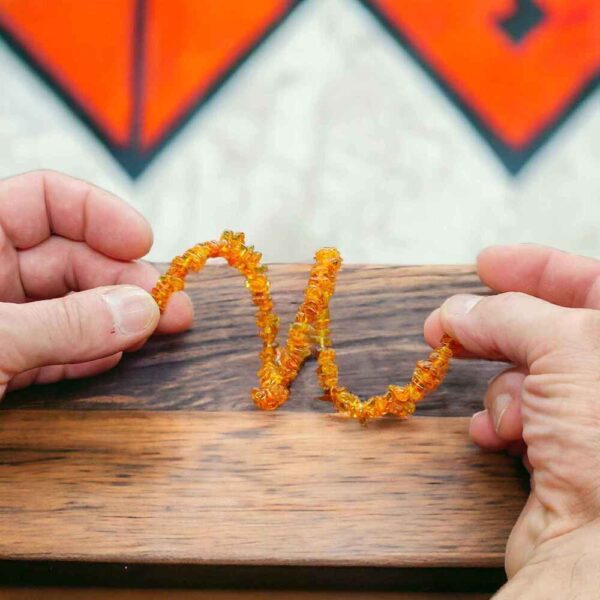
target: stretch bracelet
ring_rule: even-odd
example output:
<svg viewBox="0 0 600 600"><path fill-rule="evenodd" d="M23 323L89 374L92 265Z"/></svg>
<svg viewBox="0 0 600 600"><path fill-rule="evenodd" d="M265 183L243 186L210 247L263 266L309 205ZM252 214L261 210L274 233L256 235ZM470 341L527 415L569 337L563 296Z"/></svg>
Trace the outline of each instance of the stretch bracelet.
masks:
<svg viewBox="0 0 600 600"><path fill-rule="evenodd" d="M331 402L336 410L363 423L372 418L392 414L402 418L410 417L421 400L440 385L449 368L449 362L459 346L451 337L444 335L439 346L430 353L427 360L418 361L409 383L405 386L389 385L385 393L363 401L339 383L336 355L330 336L329 302L334 292L336 277L343 261L336 248L323 248L317 251L302 302L290 327L287 340L283 346L278 344L279 318L275 313L266 266L261 264L262 255L251 246L246 246L244 234L225 231L219 240L197 244L173 260L165 274L160 277L151 294L163 312L172 294L184 289L184 281L189 272L199 272L208 259L221 257L244 276L254 304L257 308L256 323L262 344L260 355L261 365L257 373L259 385L251 390L251 396L256 406L264 410L274 410L286 402L290 393L289 388L312 351L316 352L318 380L324 392L323 399Z"/></svg>

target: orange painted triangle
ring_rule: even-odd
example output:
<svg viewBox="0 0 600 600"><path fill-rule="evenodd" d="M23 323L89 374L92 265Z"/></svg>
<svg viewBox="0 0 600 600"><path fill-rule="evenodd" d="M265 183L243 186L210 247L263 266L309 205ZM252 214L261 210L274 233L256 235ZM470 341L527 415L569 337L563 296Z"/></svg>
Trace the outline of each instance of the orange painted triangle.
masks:
<svg viewBox="0 0 600 600"><path fill-rule="evenodd" d="M76 0L0 0L0 21L5 29L21 46L30 59L40 65L47 75L114 145L125 145L129 142L133 105L132 82L132 38L134 30L134 0L104 0L100 3Z"/></svg>
<svg viewBox="0 0 600 600"><path fill-rule="evenodd" d="M138 175L172 135L217 88L261 40L299 2L291 0L108 0L97 2L71 0L0 0L0 32L77 110L131 174ZM372 9L474 123L508 167L515 173L600 79L600 3L596 0L443 0L361 0ZM530 30L510 36L499 24L515 13L533 9L544 15Z"/></svg>
<svg viewBox="0 0 600 600"><path fill-rule="evenodd" d="M364 0L365 4L376 11L409 49L478 122L513 151L523 151L556 122L600 73L600 2L596 0L440 0ZM519 10L524 18L534 10L542 16L522 39L513 40L501 26L502 21Z"/></svg>
<svg viewBox="0 0 600 600"><path fill-rule="evenodd" d="M141 135L143 149L151 147L204 95L243 57L285 13L292 3L284 0L255 0L249 1L221 0L148 0L145 36L144 87Z"/></svg>
<svg viewBox="0 0 600 600"><path fill-rule="evenodd" d="M300 0L127 0L0 0L0 33L63 97L83 118L105 143L111 152L132 175L138 175L160 150L163 144L219 86L269 32L275 28Z"/></svg>

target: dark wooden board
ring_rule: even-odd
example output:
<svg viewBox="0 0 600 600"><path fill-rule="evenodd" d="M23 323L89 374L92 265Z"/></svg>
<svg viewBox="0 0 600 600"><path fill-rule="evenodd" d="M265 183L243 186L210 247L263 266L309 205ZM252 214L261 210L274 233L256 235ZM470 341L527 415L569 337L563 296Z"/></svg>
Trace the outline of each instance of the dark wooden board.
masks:
<svg viewBox="0 0 600 600"><path fill-rule="evenodd" d="M496 567L396 568L390 567L355 567L236 565L213 565L166 563L124 563L10 560L0 562L0 590L35 586L46 588L54 586L75 587L79 590L101 587L153 590L160 589L182 589L236 591L263 590L273 593L287 591L319 593L365 592L371 594L378 592L412 592L443 593L454 599L457 593L491 593L499 589L506 581L503 570Z"/></svg>
<svg viewBox="0 0 600 600"><path fill-rule="evenodd" d="M437 593L369 592L316 592L268 591L172 590L112 589L90 588L86 589L78 588L46 588L42 590L31 588L0 588L0 600L174 600L451 600L488 600L490 595L470 594L454 594L450 595Z"/></svg>
<svg viewBox="0 0 600 600"><path fill-rule="evenodd" d="M240 276L224 265L208 265L202 273L190 279L188 290L196 308L195 327L182 335L152 339L140 352L126 356L121 365L108 374L86 381L73 381L9 394L1 406L7 408L186 410L254 410L248 392L255 383L259 345L254 322L254 310ZM333 335L344 384L363 398L384 391L389 382L405 383L411 374L414 364L428 352L422 333L423 323L427 315L451 294L462 292L486 293L471 267L441 266L437 267L349 266L342 270L332 303ZM487 380L500 369L498 364L479 361L455 363L444 385L419 407L419 413L425 415L466 416L480 409ZM275 265L270 267L273 292L285 333L303 294L309 267L302 265ZM309 361L293 386L293 395L281 411L300 412L304 411L331 412L331 406L318 400L320 392L315 379L314 362Z"/></svg>

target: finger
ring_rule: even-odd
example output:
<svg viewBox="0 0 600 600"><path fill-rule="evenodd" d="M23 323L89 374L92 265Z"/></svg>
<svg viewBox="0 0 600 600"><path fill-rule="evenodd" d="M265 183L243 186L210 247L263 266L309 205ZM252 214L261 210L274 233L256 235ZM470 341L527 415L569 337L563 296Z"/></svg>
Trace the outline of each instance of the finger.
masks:
<svg viewBox="0 0 600 600"><path fill-rule="evenodd" d="M143 216L119 198L110 193L83 181L53 171L35 171L0 181L0 224L16 248L30 248L42 242L54 234L77 241L83 241L96 250L111 257L123 260L135 259L147 254L152 244L152 232L150 226Z"/></svg>
<svg viewBox="0 0 600 600"><path fill-rule="evenodd" d="M111 369L118 364L122 356L121 352L109 356L88 362L69 365L54 365L33 369L17 375L12 379L8 385L8 391L20 389L33 384L47 384L56 382L65 379L76 379L94 376Z"/></svg>
<svg viewBox="0 0 600 600"><path fill-rule="evenodd" d="M491 380L488 386L484 400L484 404L491 418L496 434L503 440L507 442L515 442L522 439L523 427L521 409L523 385L527 376L526 370L516 367L503 371Z"/></svg>
<svg viewBox="0 0 600 600"><path fill-rule="evenodd" d="M442 330L454 338L469 352L478 357L497 360L506 360L520 366L530 367L536 359L558 347L566 350L573 339L578 339L578 334L584 329L585 321L583 311L574 311L556 306L542 300L520 293L505 293L494 296L483 297L465 294L451 297L441 307L439 317ZM595 311L590 311L588 316L595 315Z"/></svg>
<svg viewBox="0 0 600 600"><path fill-rule="evenodd" d="M424 324L424 337L428 344L433 348L440 344L441 339L445 332L443 330L440 318L440 309L438 308L433 311L427 318ZM458 358L478 358L474 353L470 352L461 346L453 354Z"/></svg>
<svg viewBox="0 0 600 600"><path fill-rule="evenodd" d="M497 435L491 416L487 410L483 410L474 414L469 425L469 434L473 441L484 450L491 451L497 451L505 449L508 443Z"/></svg>
<svg viewBox="0 0 600 600"><path fill-rule="evenodd" d="M22 284L27 297L35 300L60 297L71 291L80 291L108 285L129 284L135 285L149 291L154 287L159 276L157 269L149 263L143 262L119 261L108 257L92 249L84 243L53 236L32 249L19 251L19 266ZM157 332L165 334L180 332L190 328L193 318L193 306L187 294L180 292L173 296L159 322Z"/></svg>
<svg viewBox="0 0 600 600"><path fill-rule="evenodd" d="M141 341L126 349L125 351L129 353L132 352L136 352L142 348L148 340L147 339L142 341Z"/></svg>
<svg viewBox="0 0 600 600"><path fill-rule="evenodd" d="M18 261L18 253L0 225L0 300L8 302L22 302L26 299L19 276Z"/></svg>
<svg viewBox="0 0 600 600"><path fill-rule="evenodd" d="M86 362L113 355L148 337L155 328L159 319L159 313L156 303L149 294L138 287L130 286L113 286L71 294L63 298L22 304L0 304L0 322L3 344L0 357L3 376L8 379L19 373L38 367L59 364L70 364Z"/></svg>
<svg viewBox="0 0 600 600"><path fill-rule="evenodd" d="M580 308L600 308L600 262L594 259L579 256L542 246L526 244L521 245L493 246L484 250L479 254L477 263L479 276L486 285L499 292L514 291L523 292L562 306Z"/></svg>

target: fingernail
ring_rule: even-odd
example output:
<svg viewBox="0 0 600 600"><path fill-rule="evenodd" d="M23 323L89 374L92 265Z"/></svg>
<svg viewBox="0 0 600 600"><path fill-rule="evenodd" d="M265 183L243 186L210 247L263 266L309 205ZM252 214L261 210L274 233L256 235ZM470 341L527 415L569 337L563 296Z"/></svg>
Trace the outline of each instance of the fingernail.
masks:
<svg viewBox="0 0 600 600"><path fill-rule="evenodd" d="M457 317L461 317L467 314L483 297L469 294L460 294L451 297L442 305L441 310L446 316Z"/></svg>
<svg viewBox="0 0 600 600"><path fill-rule="evenodd" d="M496 432L499 432L501 424L502 419L512 399L511 395L507 393L502 393L495 397L492 403L491 412L492 419Z"/></svg>
<svg viewBox="0 0 600 600"><path fill-rule="evenodd" d="M480 416L485 414L488 411L484 410L482 410L477 412L472 415L471 420L473 420L480 417Z"/></svg>
<svg viewBox="0 0 600 600"><path fill-rule="evenodd" d="M133 286L117 286L103 293L102 297L107 304L112 314L115 326L122 334L130 334L141 333L150 327L152 323L156 321L158 310L156 303L150 295L140 288Z"/></svg>

